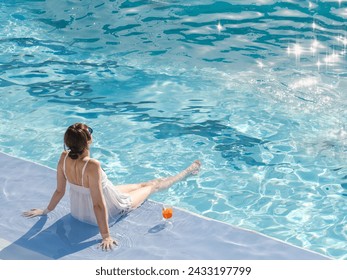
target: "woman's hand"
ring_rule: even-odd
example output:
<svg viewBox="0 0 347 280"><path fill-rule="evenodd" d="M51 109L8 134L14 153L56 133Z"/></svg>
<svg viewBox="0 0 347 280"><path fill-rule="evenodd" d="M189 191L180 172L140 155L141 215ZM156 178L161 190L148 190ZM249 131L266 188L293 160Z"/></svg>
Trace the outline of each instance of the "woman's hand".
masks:
<svg viewBox="0 0 347 280"><path fill-rule="evenodd" d="M30 218L38 216L46 215L47 213L44 212L46 211L39 209L32 209L30 210L25 212L24 211L22 215L25 217L26 217Z"/></svg>
<svg viewBox="0 0 347 280"><path fill-rule="evenodd" d="M104 237L100 245L101 249L106 251L110 249L112 249L113 244L114 245L117 246L118 244L116 240L114 240L110 237Z"/></svg>

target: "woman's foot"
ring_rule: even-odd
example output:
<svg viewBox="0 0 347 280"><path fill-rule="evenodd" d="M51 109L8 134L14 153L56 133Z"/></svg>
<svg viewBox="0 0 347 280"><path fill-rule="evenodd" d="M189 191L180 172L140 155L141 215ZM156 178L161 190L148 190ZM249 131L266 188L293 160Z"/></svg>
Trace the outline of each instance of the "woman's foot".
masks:
<svg viewBox="0 0 347 280"><path fill-rule="evenodd" d="M187 175L197 175L199 173L201 166L201 162L199 160L195 160L186 170L187 171Z"/></svg>

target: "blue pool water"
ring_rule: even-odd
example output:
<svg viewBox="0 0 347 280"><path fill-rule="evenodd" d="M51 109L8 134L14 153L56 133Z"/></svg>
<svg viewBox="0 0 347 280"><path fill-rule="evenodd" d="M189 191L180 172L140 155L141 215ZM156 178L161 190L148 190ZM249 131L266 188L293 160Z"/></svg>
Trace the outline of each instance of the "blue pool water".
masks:
<svg viewBox="0 0 347 280"><path fill-rule="evenodd" d="M347 75L346 58L347 36L346 31L347 1L274 1L270 0L220 1L173 0L153 1L72 0L68 1L42 0L12 1L0 0L0 151L46 165L54 168L63 146L62 139L66 126L78 121L87 123L94 128L94 146L91 153L102 162L110 178L116 183L131 183L174 174L198 157L205 164L200 175L154 196L154 200L167 202L202 215L256 231L336 258L347 259L347 158L346 97Z"/></svg>

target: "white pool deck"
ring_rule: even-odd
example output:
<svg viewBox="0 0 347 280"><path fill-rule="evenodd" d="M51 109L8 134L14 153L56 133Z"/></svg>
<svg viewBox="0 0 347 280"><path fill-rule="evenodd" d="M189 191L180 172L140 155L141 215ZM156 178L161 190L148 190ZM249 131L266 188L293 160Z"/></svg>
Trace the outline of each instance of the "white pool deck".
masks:
<svg viewBox="0 0 347 280"><path fill-rule="evenodd" d="M251 260L322 260L330 258L324 256L251 231L242 229L220 222L202 217L180 209L175 209L172 224L166 227L162 226L160 214L160 204L149 200L140 207L110 227L111 235L119 241L119 246L112 251L104 252L98 248L100 237L98 228L77 221L69 215L68 189L65 196L57 208L46 217L39 217L28 219L21 216L23 211L33 208L42 208L46 206L55 188L56 178L55 170L24 160L0 153L0 201L1 205L0 220L0 259L13 259L17 260L38 259L68 259L91 260L114 259L129 260L133 259L150 260L214 260L218 259Z"/></svg>

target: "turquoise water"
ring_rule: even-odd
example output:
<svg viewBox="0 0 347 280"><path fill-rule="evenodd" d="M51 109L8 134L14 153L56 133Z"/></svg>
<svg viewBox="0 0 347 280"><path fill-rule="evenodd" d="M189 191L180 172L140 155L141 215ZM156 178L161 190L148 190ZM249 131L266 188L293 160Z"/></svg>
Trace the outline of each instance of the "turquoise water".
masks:
<svg viewBox="0 0 347 280"><path fill-rule="evenodd" d="M110 178L116 183L131 183L174 174L198 157L205 164L200 175L169 190L155 195L153 199L167 202L202 215L256 231L336 258L347 259L347 167L346 89L347 83L346 50L347 40L346 28L347 1L188 1L91 1L5 1L0 2L0 151L31 160L54 168L63 146L62 139L66 127L76 121L87 122L94 130L93 156L101 160Z"/></svg>

